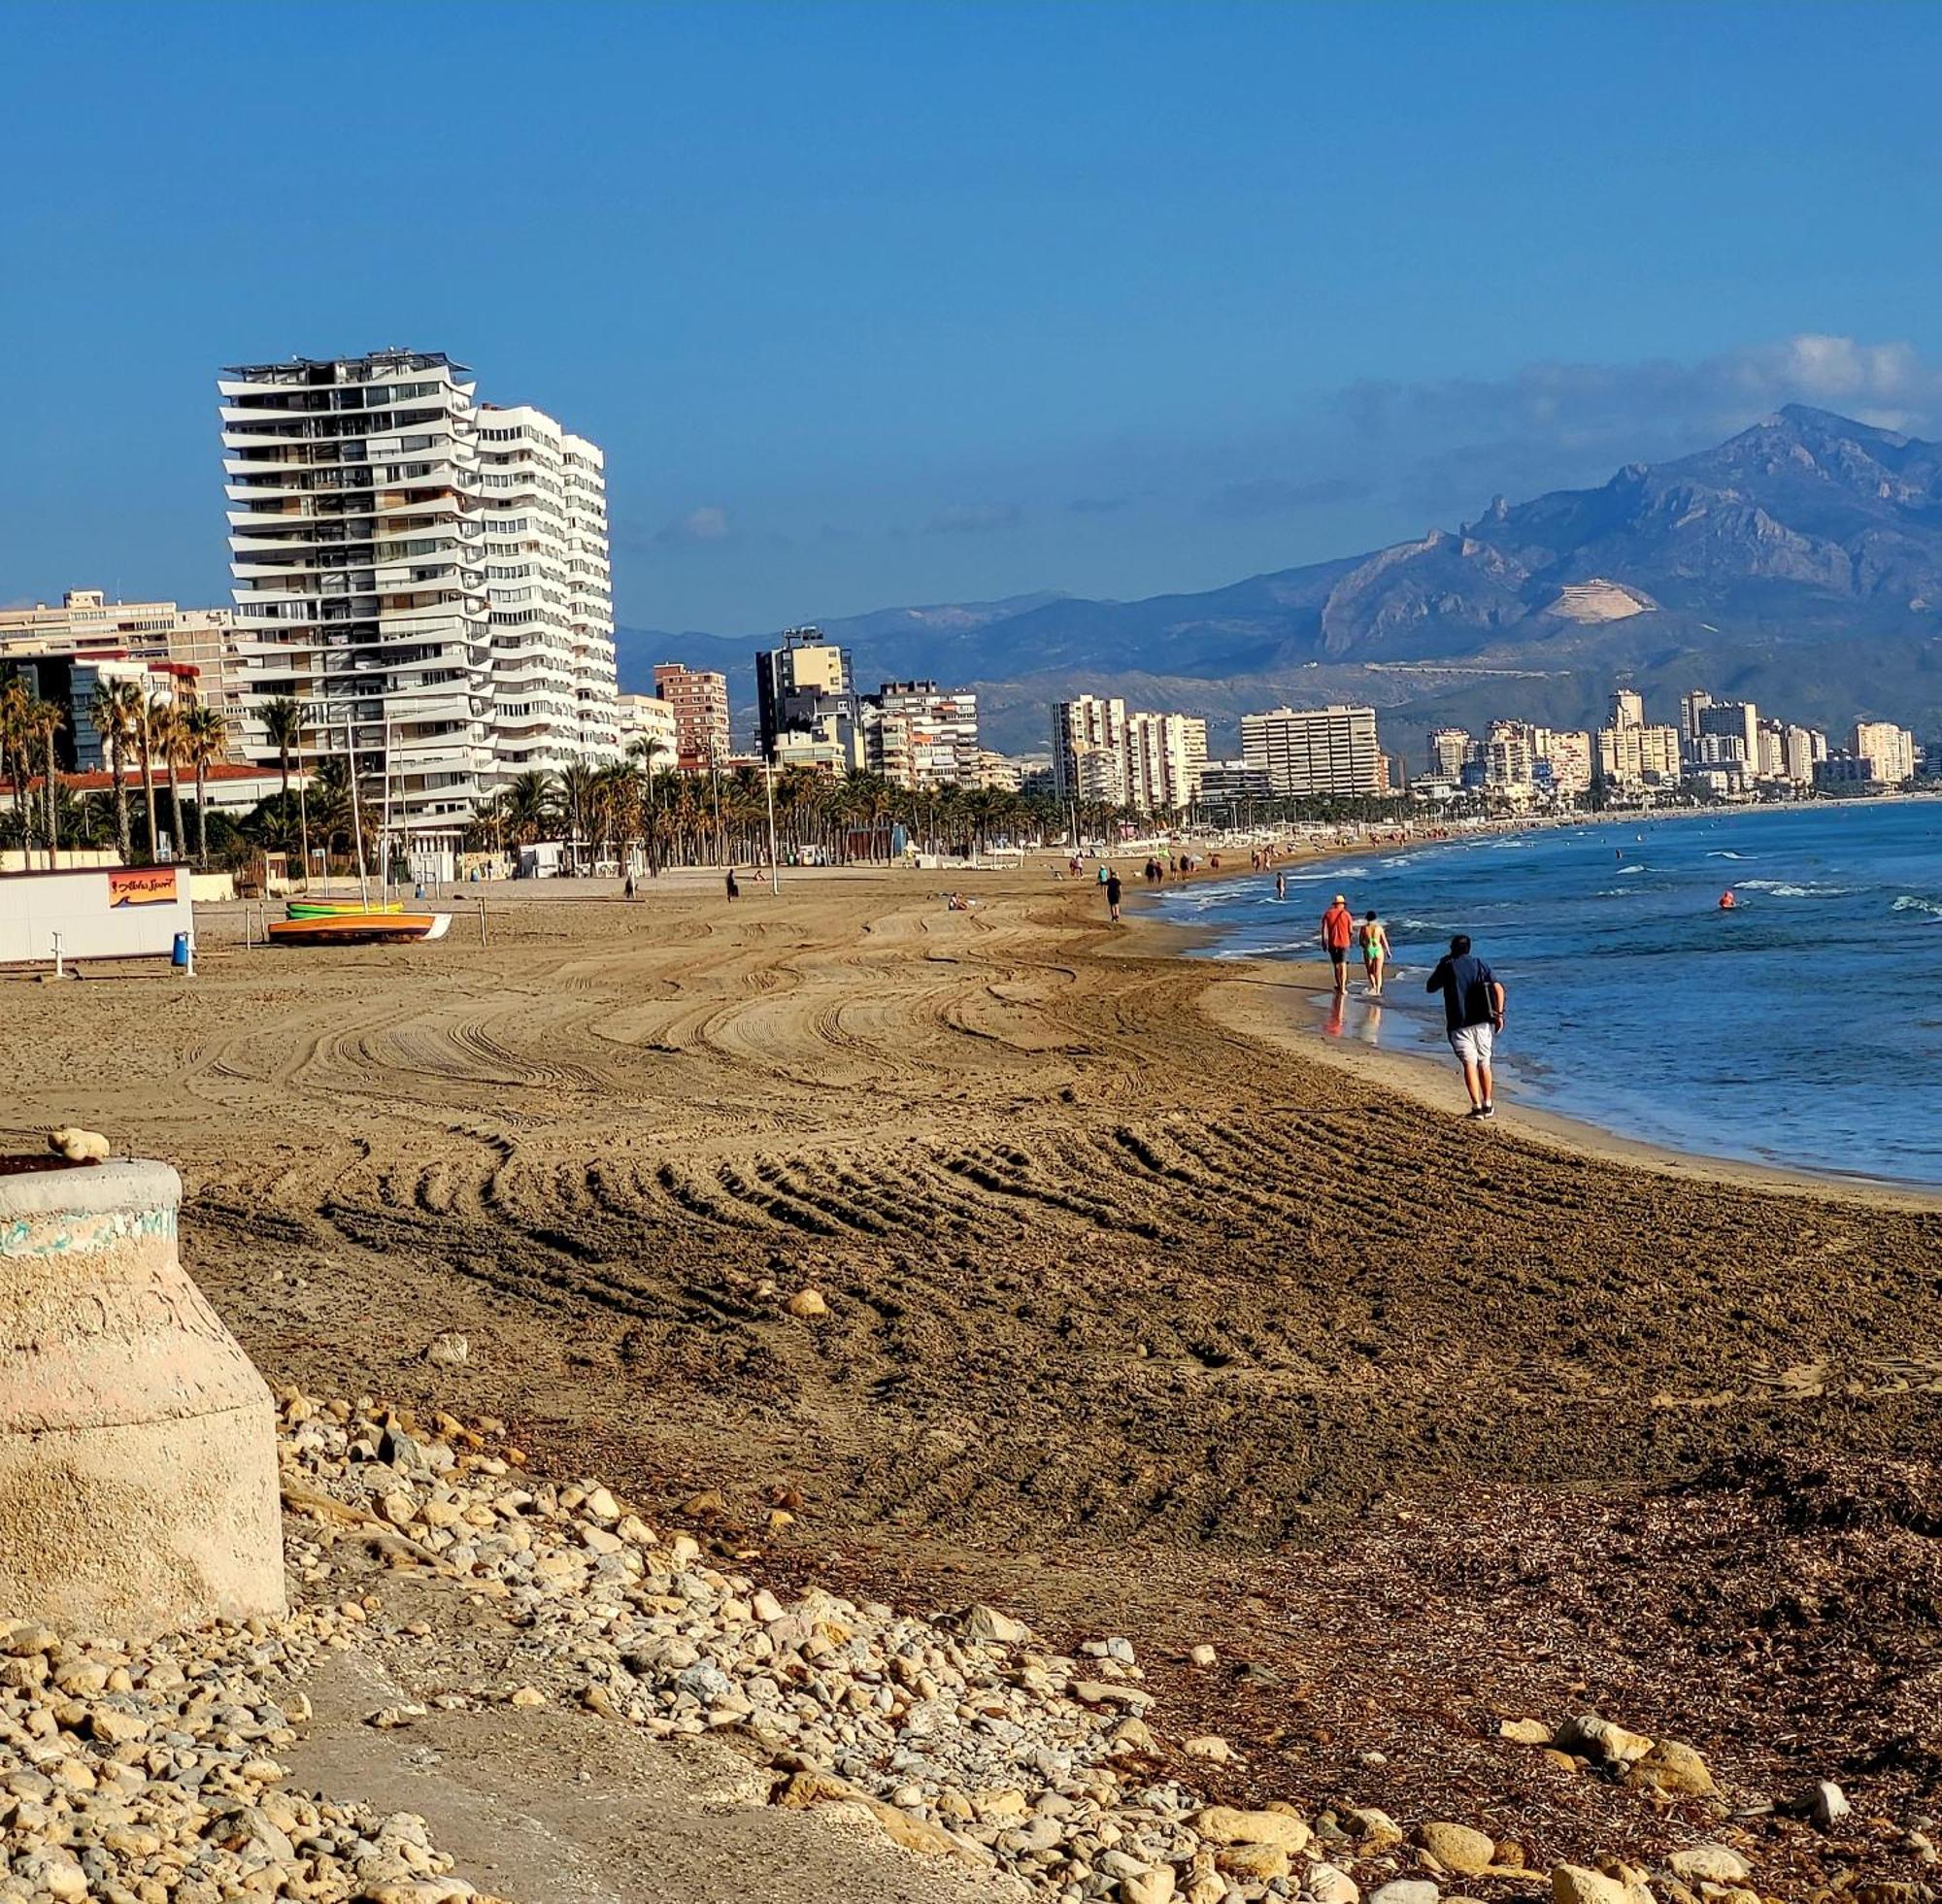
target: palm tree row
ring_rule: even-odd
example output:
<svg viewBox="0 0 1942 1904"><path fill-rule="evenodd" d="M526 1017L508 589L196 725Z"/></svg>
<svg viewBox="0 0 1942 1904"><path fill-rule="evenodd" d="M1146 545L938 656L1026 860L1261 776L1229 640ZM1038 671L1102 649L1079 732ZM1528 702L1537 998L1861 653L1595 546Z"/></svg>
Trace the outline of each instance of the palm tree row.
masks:
<svg viewBox="0 0 1942 1904"><path fill-rule="evenodd" d="M154 765L158 757L164 768L177 856L187 846L179 768L194 774L198 862L206 864L209 858L207 771L223 758L227 723L215 708L147 694L133 680L100 681L87 707L88 717L108 752L112 778L113 839L124 864L134 858L133 829L128 809L128 770L131 754L139 761L146 812L145 852L154 852L157 839ZM69 718L60 704L34 695L17 671L0 685L0 767L12 785L15 834L24 852L42 844L52 869L64 833L73 845L102 845L101 840L80 835L78 824L96 831L61 777L55 756L55 739ZM77 822L64 826L63 818L73 813Z"/></svg>
<svg viewBox="0 0 1942 1904"><path fill-rule="evenodd" d="M759 769L745 767L715 775L685 774L653 767L653 751L642 745L631 759L598 767L572 766L557 776L529 771L502 789L473 822L469 843L477 850L504 850L545 841L563 841L577 865L583 850L610 862L638 846L651 872L669 864L759 862L768 856L771 793L777 850L787 858L838 862L888 859L906 842L924 852L982 852L995 846L1027 846L1064 837L1073 810L1054 797L988 788L910 789L872 773L831 774L791 766L774 773L772 788ZM1086 807L1079 823L1101 833L1127 816L1116 809Z"/></svg>

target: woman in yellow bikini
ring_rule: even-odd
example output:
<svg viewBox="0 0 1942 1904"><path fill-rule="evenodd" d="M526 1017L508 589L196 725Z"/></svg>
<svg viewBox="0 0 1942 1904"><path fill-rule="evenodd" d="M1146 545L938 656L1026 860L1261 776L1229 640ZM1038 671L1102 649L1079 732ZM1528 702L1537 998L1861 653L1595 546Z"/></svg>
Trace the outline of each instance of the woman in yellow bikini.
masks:
<svg viewBox="0 0 1942 1904"><path fill-rule="evenodd" d="M1359 929L1359 944L1364 963L1367 981L1366 995L1377 998L1382 996L1384 967L1390 955L1390 945L1386 930L1376 912L1370 910Z"/></svg>

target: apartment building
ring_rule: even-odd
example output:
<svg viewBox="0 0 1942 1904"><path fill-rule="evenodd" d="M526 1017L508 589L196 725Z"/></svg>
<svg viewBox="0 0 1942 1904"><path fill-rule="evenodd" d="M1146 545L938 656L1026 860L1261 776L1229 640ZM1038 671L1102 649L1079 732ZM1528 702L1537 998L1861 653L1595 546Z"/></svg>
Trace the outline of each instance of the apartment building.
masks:
<svg viewBox="0 0 1942 1904"><path fill-rule="evenodd" d="M487 792L527 772L558 773L574 763L612 758L619 748L604 490L604 460L599 450L532 406L479 405L476 433L491 656L491 765Z"/></svg>
<svg viewBox="0 0 1942 1904"><path fill-rule="evenodd" d="M1589 730L1557 730L1536 727L1532 732L1532 747L1537 759L1548 763L1553 793L1574 796L1589 791L1593 779L1592 737Z"/></svg>
<svg viewBox="0 0 1942 1904"><path fill-rule="evenodd" d="M58 604L0 610L0 662L46 662L37 675L47 685L37 689L47 697L74 702L70 739L84 757L93 747L86 715L97 664L138 664L131 676L127 667L110 667L109 672L147 681L151 696L196 699L228 715L233 711L226 684L226 652L232 639L233 617L229 609L182 609L173 601L110 602L100 589L71 589ZM241 758L232 733L231 756Z"/></svg>
<svg viewBox="0 0 1942 1904"><path fill-rule="evenodd" d="M1248 765L1264 773L1274 794L1289 797L1376 794L1384 780L1374 709L1367 707L1339 705L1310 710L1278 709L1241 718L1242 755Z"/></svg>
<svg viewBox="0 0 1942 1904"><path fill-rule="evenodd" d="M1682 732L1677 726L1630 724L1599 730L1595 737L1594 780L1601 785L1621 789L1678 785L1682 775Z"/></svg>
<svg viewBox="0 0 1942 1904"><path fill-rule="evenodd" d="M837 750L852 771L862 767L861 701L855 687L851 651L824 639L820 628L805 626L785 630L777 647L755 653L759 748L765 756L780 760L779 744L785 735L793 734Z"/></svg>
<svg viewBox="0 0 1942 1904"><path fill-rule="evenodd" d="M1913 733L1889 721L1862 721L1854 726L1850 752L1856 756L1872 764L1874 780L1886 785L1898 785L1913 778L1916 770L1917 752Z"/></svg>
<svg viewBox="0 0 1942 1904"><path fill-rule="evenodd" d="M289 696L306 708L309 745L382 763L399 828L425 844L452 845L473 812L517 774L611 756L619 742L606 532L598 451L535 410L481 408L471 371L440 352L387 351L355 357L229 367L218 381L235 609L228 683L247 757L264 762L275 755L261 718L268 700Z"/></svg>
<svg viewBox="0 0 1942 1904"><path fill-rule="evenodd" d="M676 735L676 764L681 772L706 772L713 766L725 765L730 752L730 706L727 677L720 672L692 670L672 662L658 664L653 670L656 695L667 703L674 716Z"/></svg>
<svg viewBox="0 0 1942 1904"><path fill-rule="evenodd" d="M1126 735L1127 711L1123 699L1096 697L1088 694L1055 704L1052 711L1053 772L1055 793L1062 799L1078 798L1114 805L1127 804ZM1082 772L1082 762L1090 758L1091 764ZM1083 791L1082 780L1095 791Z"/></svg>
<svg viewBox="0 0 1942 1904"><path fill-rule="evenodd" d="M900 785L921 789L951 785L974 786L980 784L981 766L977 699L974 691L941 690L933 681L887 682L862 703L866 767Z"/></svg>
<svg viewBox="0 0 1942 1904"><path fill-rule="evenodd" d="M674 707L657 695L623 693L617 696L620 752L637 758L655 773L670 771L677 766L679 751L679 728Z"/></svg>
<svg viewBox="0 0 1942 1904"><path fill-rule="evenodd" d="M1472 757L1474 743L1469 733L1460 727L1441 727L1431 731L1428 737L1428 771L1431 777L1456 783L1460 777L1462 768Z"/></svg>
<svg viewBox="0 0 1942 1904"><path fill-rule="evenodd" d="M1201 776L1207 761L1207 724L1204 718L1180 714L1134 711L1125 718L1127 804L1145 814L1183 813L1198 798Z"/></svg>

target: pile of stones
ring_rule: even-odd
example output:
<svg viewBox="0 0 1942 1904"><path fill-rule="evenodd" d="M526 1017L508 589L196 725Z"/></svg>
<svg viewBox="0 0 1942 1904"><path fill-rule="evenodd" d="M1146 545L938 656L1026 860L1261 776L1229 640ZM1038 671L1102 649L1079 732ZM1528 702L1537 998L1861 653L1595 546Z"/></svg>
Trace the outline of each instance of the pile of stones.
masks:
<svg viewBox="0 0 1942 1904"><path fill-rule="evenodd" d="M516 1708L569 1703L655 1736L714 1735L769 1767L777 1805L848 1805L907 1849L963 1862L1059 1904L1244 1904L1293 1898L1342 1904L1438 1904L1473 1883L1507 1880L1574 1904L1758 1904L1741 1860L1725 1848L1652 1878L1624 1864L1527 1872L1519 1848L1458 1823L1426 1821L1407 1835L1380 1810L1306 1813L1282 1801L1250 1811L1210 1803L1166 1767L1229 1755L1220 1738L1186 1739L1162 1756L1151 1726L1153 1700L1131 1644L1106 1636L1061 1655L998 1610L979 1605L924 1620L813 1588L787 1598L718 1565L687 1533L662 1534L593 1479L562 1484L532 1477L500 1426L283 1393L279 1453L297 1613L139 1650L67 1641L26 1625L0 1629L0 1818L10 1832L0 1900L94 1897L152 1904L277 1895L425 1904L472 1897L414 1817L383 1818L288 1794L277 1754L309 1716L298 1681L320 1648L364 1644L377 1600L344 1596L377 1563L434 1576L502 1620L512 1642L438 1697L441 1707ZM1593 1720L1546 1740L1548 1750L1629 1751L1634 1737ZM371 1713L378 1727L410 1726L415 1707Z"/></svg>
<svg viewBox="0 0 1942 1904"><path fill-rule="evenodd" d="M442 1904L477 1896L430 1843L422 1820L304 1798L283 1788L286 1769L277 1757L310 1718L309 1700L294 1685L322 1646L351 1645L354 1621L331 1607L136 1647L66 1638L31 1621L0 1620L0 1904L97 1899L109 1904L211 1904L237 1898L303 1897L323 1904L359 1898L373 1904Z"/></svg>

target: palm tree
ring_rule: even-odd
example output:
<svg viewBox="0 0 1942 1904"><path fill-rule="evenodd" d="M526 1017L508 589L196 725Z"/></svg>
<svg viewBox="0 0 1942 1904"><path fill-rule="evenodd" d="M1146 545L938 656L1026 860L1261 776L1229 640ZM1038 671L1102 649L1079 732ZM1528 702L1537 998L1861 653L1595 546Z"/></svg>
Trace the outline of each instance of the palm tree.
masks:
<svg viewBox="0 0 1942 1904"><path fill-rule="evenodd" d="M593 804L595 789L595 770L577 760L558 775L559 801L567 821L575 873L580 872L580 856L587 817Z"/></svg>
<svg viewBox="0 0 1942 1904"><path fill-rule="evenodd" d="M198 703L188 708L183 717L185 757L194 769L197 808L198 862L206 868L208 861L206 770L221 758L226 740L226 723L219 710Z"/></svg>
<svg viewBox="0 0 1942 1904"><path fill-rule="evenodd" d="M186 846L178 766L184 754L185 708L173 700L157 698L151 703L151 746L159 746L163 759L171 810L171 857L179 860L186 855Z"/></svg>
<svg viewBox="0 0 1942 1904"><path fill-rule="evenodd" d="M148 858L151 861L156 857L157 828L153 768L153 750L157 736L155 724L157 702L150 692L142 691L139 718L136 724L136 738L146 809L147 832L145 848Z"/></svg>
<svg viewBox="0 0 1942 1904"><path fill-rule="evenodd" d="M27 864L29 834L27 795L32 736L29 712L33 699L22 678L14 673L0 688L0 755L9 766L24 870Z"/></svg>
<svg viewBox="0 0 1942 1904"><path fill-rule="evenodd" d="M30 703L31 733L38 743L45 766L44 794L46 839L50 871L56 869L58 839L58 790L55 766L55 736L67 722L66 711L58 702L34 698Z"/></svg>
<svg viewBox="0 0 1942 1904"><path fill-rule="evenodd" d="M132 861L131 829L127 804L126 756L135 740L142 714L142 693L134 683L125 679L98 681L91 699L90 713L93 725L109 752L113 780L113 792L117 852L124 866Z"/></svg>
<svg viewBox="0 0 1942 1904"><path fill-rule="evenodd" d="M282 781L280 814L284 832L283 845L287 851L289 823L289 789L292 751L300 744L303 725L303 711L300 703L291 697L276 697L267 702L261 712L269 741L277 748Z"/></svg>
<svg viewBox="0 0 1942 1904"><path fill-rule="evenodd" d="M500 791L507 839L514 845L532 844L540 839L553 809L553 781L550 773L529 771L519 775Z"/></svg>

